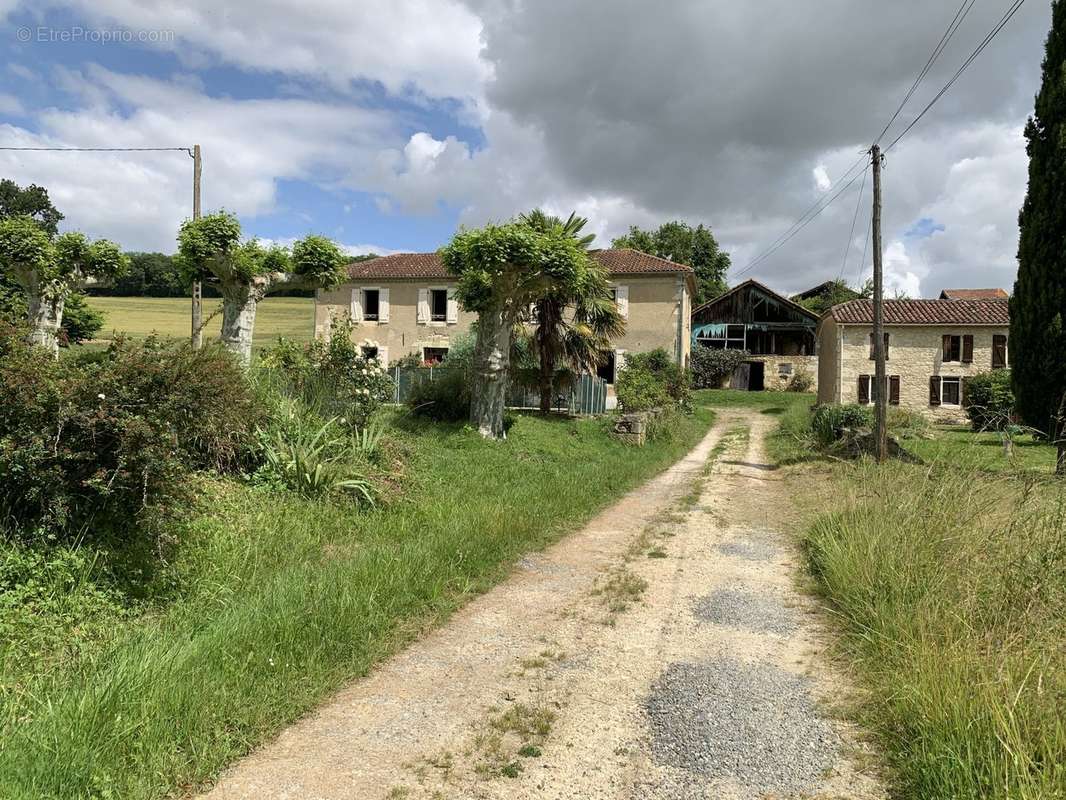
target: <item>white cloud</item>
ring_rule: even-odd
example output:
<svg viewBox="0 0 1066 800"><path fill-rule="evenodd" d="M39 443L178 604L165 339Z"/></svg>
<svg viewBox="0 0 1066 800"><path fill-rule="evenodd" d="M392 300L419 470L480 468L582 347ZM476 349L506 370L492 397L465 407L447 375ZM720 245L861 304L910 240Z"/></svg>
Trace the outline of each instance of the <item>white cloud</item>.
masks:
<svg viewBox="0 0 1066 800"><path fill-rule="evenodd" d="M825 192L832 188L832 182L829 177L825 164L820 164L811 171L818 191Z"/></svg>

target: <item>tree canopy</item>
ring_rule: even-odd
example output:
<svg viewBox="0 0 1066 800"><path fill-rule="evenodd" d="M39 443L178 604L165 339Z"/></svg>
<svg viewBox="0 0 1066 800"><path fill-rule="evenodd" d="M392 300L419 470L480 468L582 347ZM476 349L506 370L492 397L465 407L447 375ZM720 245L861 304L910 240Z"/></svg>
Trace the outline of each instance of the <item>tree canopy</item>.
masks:
<svg viewBox="0 0 1066 800"><path fill-rule="evenodd" d="M1059 445L1058 472L1066 473L1066 334L1066 200L1066 2L1054 0L1051 27L1046 43L1042 85L1035 101L1035 112L1024 128L1029 158L1029 183L1026 197L1019 218L1020 231L1017 278L1011 300L1010 361L1018 412L1027 424L1049 435Z"/></svg>
<svg viewBox="0 0 1066 800"><path fill-rule="evenodd" d="M721 250L717 241L709 228L699 223L694 229L686 222L677 220L664 223L655 230L644 230L632 225L627 234L612 240L613 247L628 247L692 267L696 274L696 293L692 303L699 305L720 295L727 289L727 274L731 264L729 254Z"/></svg>
<svg viewBox="0 0 1066 800"><path fill-rule="evenodd" d="M65 217L53 205L45 188L32 184L23 188L10 179L1 179L0 184L0 219L19 216L29 216L50 238L58 234L58 223Z"/></svg>

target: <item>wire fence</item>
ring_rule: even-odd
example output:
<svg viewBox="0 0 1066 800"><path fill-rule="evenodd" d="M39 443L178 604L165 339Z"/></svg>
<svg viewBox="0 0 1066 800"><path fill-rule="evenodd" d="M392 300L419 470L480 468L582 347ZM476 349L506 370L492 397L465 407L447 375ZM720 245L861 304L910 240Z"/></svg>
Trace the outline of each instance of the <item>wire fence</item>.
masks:
<svg viewBox="0 0 1066 800"><path fill-rule="evenodd" d="M606 413L607 382L593 375L584 374L576 377L569 386L560 388L552 399L552 409L576 415L595 415ZM391 371L395 386L394 403L405 404L414 388L427 381L435 381L457 371L456 368L440 367L395 367ZM539 408L540 399L539 390L512 384L507 399L507 408L524 409Z"/></svg>

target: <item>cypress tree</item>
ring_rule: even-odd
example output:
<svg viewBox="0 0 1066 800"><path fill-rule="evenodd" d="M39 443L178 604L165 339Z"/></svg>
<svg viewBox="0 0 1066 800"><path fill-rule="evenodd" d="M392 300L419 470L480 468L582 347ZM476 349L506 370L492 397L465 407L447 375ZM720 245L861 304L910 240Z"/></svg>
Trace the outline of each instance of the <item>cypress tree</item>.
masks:
<svg viewBox="0 0 1066 800"><path fill-rule="evenodd" d="M1058 446L1057 472L1066 474L1066 287L1066 0L1054 0L1052 7L1052 28L1047 38L1041 88L1035 99L1035 112L1026 125L1027 152L1030 158L1027 196L1019 216L1020 234L1018 257L1019 267L1011 302L1011 359L1012 379L1019 414L1027 424L1047 434Z"/></svg>

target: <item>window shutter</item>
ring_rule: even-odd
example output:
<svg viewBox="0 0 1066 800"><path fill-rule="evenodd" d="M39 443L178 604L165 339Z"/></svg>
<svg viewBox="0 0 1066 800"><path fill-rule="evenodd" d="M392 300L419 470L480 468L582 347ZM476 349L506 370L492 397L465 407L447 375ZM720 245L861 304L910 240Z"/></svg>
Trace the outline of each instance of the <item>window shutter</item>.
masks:
<svg viewBox="0 0 1066 800"><path fill-rule="evenodd" d="M362 288L356 288L352 290L351 310L350 315L353 322L358 323L362 322L363 318L362 303Z"/></svg>
<svg viewBox="0 0 1066 800"><path fill-rule="evenodd" d="M419 325L428 323L429 317L429 292L428 288L420 288L418 291L416 311L416 321Z"/></svg>
<svg viewBox="0 0 1066 800"><path fill-rule="evenodd" d="M858 404L869 404L870 400L870 376L865 374L858 376L857 398Z"/></svg>
<svg viewBox="0 0 1066 800"><path fill-rule="evenodd" d="M454 324L458 322L458 304L454 294L454 289L448 288L447 294L446 322L449 324Z"/></svg>
<svg viewBox="0 0 1066 800"><path fill-rule="evenodd" d="M992 360L992 369L1006 368L1006 353L1007 337L1004 335L993 335Z"/></svg>
<svg viewBox="0 0 1066 800"><path fill-rule="evenodd" d="M939 376L931 376L929 383L929 404L932 406L939 406L941 403L941 382Z"/></svg>
<svg viewBox="0 0 1066 800"><path fill-rule="evenodd" d="M616 382L618 376L622 369L624 369L626 361L626 350L622 349L615 349L615 367L614 382Z"/></svg>
<svg viewBox="0 0 1066 800"><path fill-rule="evenodd" d="M894 375L889 377L889 403L898 406L900 402L900 376Z"/></svg>
<svg viewBox="0 0 1066 800"><path fill-rule="evenodd" d="M389 288L381 288L379 291L379 322L388 322L389 320L390 309L389 300Z"/></svg>
<svg viewBox="0 0 1066 800"><path fill-rule="evenodd" d="M623 319L628 319L629 295L629 289L628 285L619 285L615 287L616 304L620 315Z"/></svg>
<svg viewBox="0 0 1066 800"><path fill-rule="evenodd" d="M973 353L974 339L973 335L964 335L962 338L962 355L961 359L963 363L973 363Z"/></svg>
<svg viewBox="0 0 1066 800"><path fill-rule="evenodd" d="M951 359L952 337L950 334L944 334L942 338L942 360L947 361Z"/></svg>

